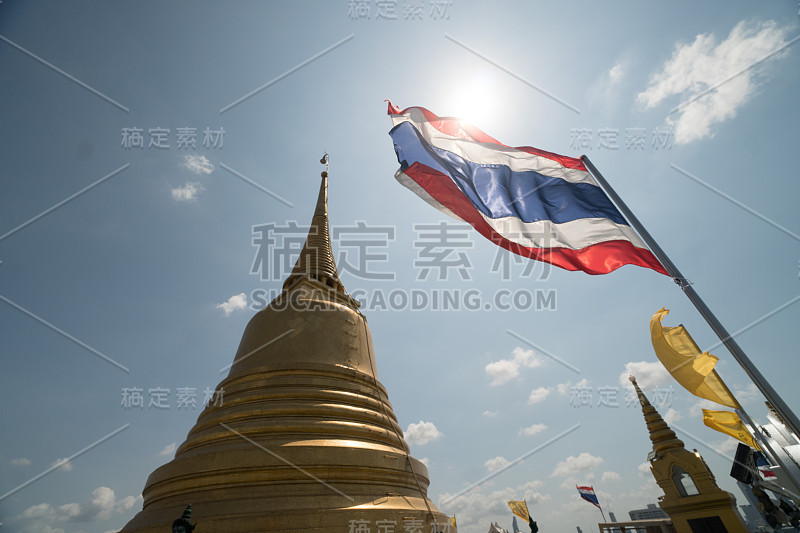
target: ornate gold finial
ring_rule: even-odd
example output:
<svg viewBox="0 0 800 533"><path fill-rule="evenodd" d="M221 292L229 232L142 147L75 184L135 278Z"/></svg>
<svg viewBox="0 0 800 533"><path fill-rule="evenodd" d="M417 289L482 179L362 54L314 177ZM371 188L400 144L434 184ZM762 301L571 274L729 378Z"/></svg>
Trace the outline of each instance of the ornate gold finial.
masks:
<svg viewBox="0 0 800 533"><path fill-rule="evenodd" d="M653 446L653 450L658 454L663 453L672 449L680 449L684 448L684 443L679 439L671 428L666 423L657 411L651 404L643 392L638 385L634 376L628 376L633 385L642 408L643 413Z"/></svg>
<svg viewBox="0 0 800 533"><path fill-rule="evenodd" d="M321 174L322 178L326 178L328 177L329 165L329 157L327 153L327 151L320 160L320 164L325 164L326 168Z"/></svg>

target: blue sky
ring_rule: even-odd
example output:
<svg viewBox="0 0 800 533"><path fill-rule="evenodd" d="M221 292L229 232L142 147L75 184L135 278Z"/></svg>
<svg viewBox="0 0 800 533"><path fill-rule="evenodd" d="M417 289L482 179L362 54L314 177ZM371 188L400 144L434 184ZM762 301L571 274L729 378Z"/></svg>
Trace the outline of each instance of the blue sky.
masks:
<svg viewBox="0 0 800 533"><path fill-rule="evenodd" d="M467 532L485 531L489 519L511 527L505 500L525 497L543 531L596 530L599 512L576 496L575 483L593 483L605 508L621 517L656 500L658 487L640 468L650 448L640 409L626 406L622 376L633 370L671 420L689 447L701 451L723 487L742 498L728 474L730 462L707 446L731 453L735 442L702 426L698 402L660 372L648 338L648 318L661 307L672 309L667 325L684 324L703 349L715 345L715 336L669 278L630 266L601 277L517 263L474 232L461 230L455 257L469 265L420 280L425 224L453 223L393 180L396 167L384 100L468 119L501 142L591 158L732 333L746 327L796 297L800 284L796 159L800 54L792 40L800 34L797 2L632 4L623 2L511 3L431 2L368 2L368 15L352 2L272 2L72 3L3 1L0 5L0 162L0 336L3 439L0 451L0 492L4 495L92 444L84 453L0 500L3 530L100 533L119 530L142 505L139 496L149 472L169 459L196 420L200 408L177 407L177 390L214 388L232 359L258 293L278 290L283 279L253 274L255 225L307 224L313 211L323 151L331 153L330 215L337 253L355 253L346 236L360 221L385 238L370 248L369 272L394 275L390 280L342 272L345 287L364 296L380 375L416 457L429 463L432 499ZM737 336L737 340L791 407L798 407L796 344L800 306L789 306ZM555 308L450 310L380 308L379 294L463 294L471 288L488 304L499 294L540 294L555 298ZM765 422L763 400L725 349L715 348L720 373L755 419ZM121 403L125 388L170 389L166 408L126 409ZM455 500L453 495L578 424L578 428ZM141 128L144 147L123 147L123 129ZM179 128L195 128L196 147L177 147ZM619 407L597 404L617 387ZM204 130L223 132L221 143L204 142ZM169 129L163 148L153 146L159 130ZM508 280L492 265L510 260ZM591 407L575 400L578 391L591 396ZM644 132L644 145L627 145Z"/></svg>

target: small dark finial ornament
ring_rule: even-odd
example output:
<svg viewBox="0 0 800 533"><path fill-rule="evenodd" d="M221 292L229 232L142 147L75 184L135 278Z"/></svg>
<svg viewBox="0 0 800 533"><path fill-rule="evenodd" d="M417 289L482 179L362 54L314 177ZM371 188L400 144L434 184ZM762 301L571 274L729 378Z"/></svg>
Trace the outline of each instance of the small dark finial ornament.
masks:
<svg viewBox="0 0 800 533"><path fill-rule="evenodd" d="M326 152L320 160L320 163L326 165L326 170L321 173L322 178L328 178L329 162L328 154Z"/></svg>
<svg viewBox="0 0 800 533"><path fill-rule="evenodd" d="M189 504L184 511L182 517L175 520L172 525L172 533L191 533L195 528L197 524L192 525L190 522L191 514L191 504Z"/></svg>

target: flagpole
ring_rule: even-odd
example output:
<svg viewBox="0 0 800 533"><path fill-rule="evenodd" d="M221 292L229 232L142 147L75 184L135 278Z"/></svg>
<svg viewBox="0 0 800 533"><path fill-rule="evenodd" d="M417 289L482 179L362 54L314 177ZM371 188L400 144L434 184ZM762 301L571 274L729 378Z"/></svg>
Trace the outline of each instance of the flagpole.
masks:
<svg viewBox="0 0 800 533"><path fill-rule="evenodd" d="M797 503L800 503L800 496L797 495L800 490L795 474L788 469L784 460L773 448L766 437L762 433L761 429L749 416L742 408L735 410L745 424L751 431L755 439L760 445L764 454L767 458L772 460L771 463L777 465L785 476L789 483L791 483L790 498ZM753 474L757 479L761 479L758 467ZM776 480L780 487L782 482L780 478Z"/></svg>
<svg viewBox="0 0 800 533"><path fill-rule="evenodd" d="M618 195L586 155L582 155L581 159L587 168L614 202L631 225L639 234L673 279L680 287L692 303L753 382L796 436L800 437L800 421L760 372L703 301L691 285Z"/></svg>
<svg viewBox="0 0 800 533"><path fill-rule="evenodd" d="M720 378L719 382L730 397L733 398L738 406L735 410L736 413L750 431L754 439L761 447L761 451L777 465L792 484L796 490L800 490L794 475L789 470L783 460L773 448L763 434L761 429L749 415L730 389L724 381ZM758 472L753 473L758 475Z"/></svg>
<svg viewBox="0 0 800 533"><path fill-rule="evenodd" d="M794 473L788 469L783 459L773 448L759 426L755 422L749 415L730 389L724 381L720 378L719 382L730 397L733 398L738 406L735 410L736 413L750 431L754 439L760 446L762 451L767 458L771 459L772 463L779 467L794 490L792 494L793 501L798 498L796 491L800 491L800 487ZM757 467L753 475L760 479L759 471Z"/></svg>
<svg viewBox="0 0 800 533"><path fill-rule="evenodd" d="M774 450L764 435L762 434L761 429L749 415L730 389L728 387L724 380L719 379L719 383L730 397L733 398L738 406L735 410L736 413L751 432L754 439L761 447L763 452L777 464L798 490L794 476L789 472L781 458Z"/></svg>

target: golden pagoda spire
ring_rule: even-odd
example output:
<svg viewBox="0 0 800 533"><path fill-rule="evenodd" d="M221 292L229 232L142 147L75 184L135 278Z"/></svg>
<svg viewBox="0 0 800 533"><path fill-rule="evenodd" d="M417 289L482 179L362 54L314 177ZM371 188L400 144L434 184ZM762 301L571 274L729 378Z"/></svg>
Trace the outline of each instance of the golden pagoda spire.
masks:
<svg viewBox="0 0 800 533"><path fill-rule="evenodd" d="M629 378L633 385L637 394L642 410L653 446L653 450L658 454L662 454L667 451L673 449L684 449L684 444L669 427L656 410L650 403L647 398L639 387L634 377L630 376Z"/></svg>
<svg viewBox="0 0 800 533"><path fill-rule="evenodd" d="M346 294L344 287L339 278L334 258L330 239L327 202L328 168L328 154L326 153L319 162L326 165L326 170L321 173L322 179L315 209L305 244L292 271L283 284L283 289L286 290L295 285L300 279L304 278L316 281L342 294Z"/></svg>
<svg viewBox="0 0 800 533"><path fill-rule="evenodd" d="M667 513L672 524L670 529L678 533L694 533L698 531L726 531L730 533L745 533L749 531L743 522L736 508L736 500L733 495L719 488L711 471L697 450L691 452L684 448L684 444L676 435L650 403L636 382L632 375L629 379L635 388L654 449L648 456L651 473L664 494L658 500L658 505Z"/></svg>

